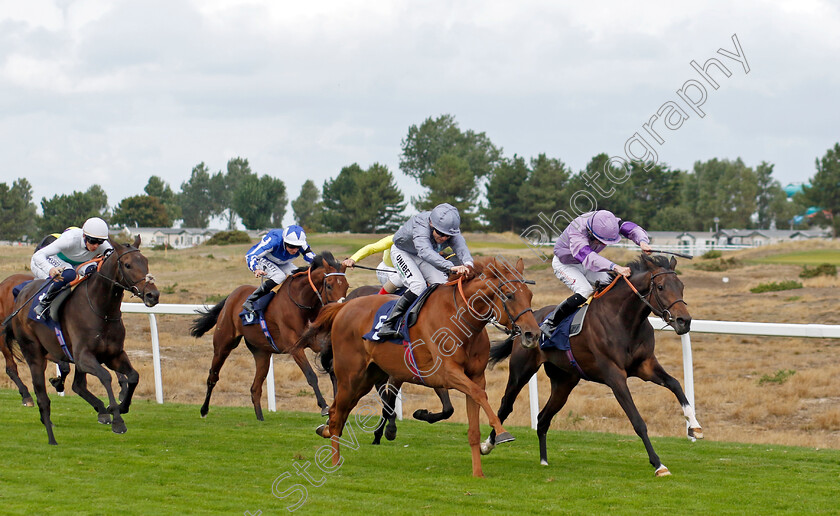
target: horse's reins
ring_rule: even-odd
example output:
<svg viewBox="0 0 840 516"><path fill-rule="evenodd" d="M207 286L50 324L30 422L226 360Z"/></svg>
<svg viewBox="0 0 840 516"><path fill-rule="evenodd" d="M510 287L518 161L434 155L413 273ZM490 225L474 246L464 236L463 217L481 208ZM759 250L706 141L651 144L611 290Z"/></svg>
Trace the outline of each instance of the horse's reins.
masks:
<svg viewBox="0 0 840 516"><path fill-rule="evenodd" d="M308 282L313 291L316 295L321 305L324 306L323 298L320 292L315 285L311 277L311 271L312 267L310 266L306 271ZM314 309L316 305L310 306L303 305L297 302L292 296L290 288L287 288L287 293L290 299L299 309L306 310ZM341 272L336 272L332 273L325 273L324 278L325 279L330 276L346 276L346 274ZM305 274L301 271L292 276L295 277ZM326 284L326 280L324 282L321 288L325 288Z"/></svg>
<svg viewBox="0 0 840 516"><path fill-rule="evenodd" d="M518 319L527 312L533 311L530 306L522 311L514 317L508 307L505 299L501 298L503 308L510 321L511 329L502 326L504 332L512 336L516 336L521 335L521 328L515 324ZM457 279L446 283L445 285L457 285L457 290L468 309L480 320L487 320L486 316L479 313L471 307L465 296L463 289L463 275ZM507 284L513 283L536 284L534 280L515 279L517 280L503 280L495 289L500 291L501 287ZM455 291L453 288L453 299L456 299L455 304L457 309L458 302L455 296Z"/></svg>
<svg viewBox="0 0 840 516"><path fill-rule="evenodd" d="M651 275L648 294L642 295L629 280L626 276L619 274L615 277L608 287L601 291L593 295L593 299L597 299L605 294L617 283L619 278L623 278L630 288L636 295L651 311L655 315L660 318L669 325L676 320L670 312L670 308L676 304L681 302L686 305L688 304L681 298L676 300L662 310L663 302L655 291L653 279L659 276L669 274L676 274L676 271L668 270ZM661 308L657 311L646 298L652 294L656 296L657 303Z"/></svg>
<svg viewBox="0 0 840 516"><path fill-rule="evenodd" d="M113 285L122 289L123 291L130 292L132 296L137 297L142 299L146 286L154 283L154 277L147 273L144 277L134 281L129 281L126 277L124 269L124 264L121 257L134 252L140 252L140 249L133 248L121 254L116 254L117 268L121 277L121 281L117 281L101 273L100 268L107 260L107 258L103 259L98 263L97 268L94 274L102 278ZM115 318L100 314L93 305L89 293L89 282L85 282L85 288L86 296L90 309L98 316L107 322L120 320L122 313ZM143 291L137 287L137 283L146 280ZM127 283L127 286L121 282Z"/></svg>

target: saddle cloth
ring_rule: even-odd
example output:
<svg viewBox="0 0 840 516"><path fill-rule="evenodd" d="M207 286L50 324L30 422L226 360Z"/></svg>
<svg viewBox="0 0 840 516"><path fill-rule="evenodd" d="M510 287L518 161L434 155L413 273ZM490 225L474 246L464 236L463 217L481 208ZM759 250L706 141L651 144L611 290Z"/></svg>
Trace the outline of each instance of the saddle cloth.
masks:
<svg viewBox="0 0 840 516"><path fill-rule="evenodd" d="M540 335L540 349L557 349L562 351L566 351L570 349L570 337L580 333L589 304L585 304L575 312L565 318L558 324L550 338L548 338L543 334Z"/></svg>

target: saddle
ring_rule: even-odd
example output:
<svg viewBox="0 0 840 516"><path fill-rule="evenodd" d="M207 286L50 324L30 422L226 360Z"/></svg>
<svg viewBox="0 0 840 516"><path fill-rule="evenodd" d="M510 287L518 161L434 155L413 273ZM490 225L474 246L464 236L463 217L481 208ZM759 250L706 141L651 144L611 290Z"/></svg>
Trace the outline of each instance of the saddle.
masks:
<svg viewBox="0 0 840 516"><path fill-rule="evenodd" d="M415 325L420 311L424 305L431 293L437 288L438 284L434 284L427 287L408 309L405 316L401 320L398 329L403 336L402 340L410 342L409 333L409 328ZM377 310L371 330L363 336L363 339L375 342L381 342L378 337L377 333L378 329L390 313L397 300L395 299L385 303ZM400 341L394 340L390 342L402 343Z"/></svg>
<svg viewBox="0 0 840 516"><path fill-rule="evenodd" d="M540 349L548 349L552 348L566 351L570 349L570 338L579 334L582 328L589 304L585 302L577 311L563 319L557 326L549 339L541 334L540 341Z"/></svg>

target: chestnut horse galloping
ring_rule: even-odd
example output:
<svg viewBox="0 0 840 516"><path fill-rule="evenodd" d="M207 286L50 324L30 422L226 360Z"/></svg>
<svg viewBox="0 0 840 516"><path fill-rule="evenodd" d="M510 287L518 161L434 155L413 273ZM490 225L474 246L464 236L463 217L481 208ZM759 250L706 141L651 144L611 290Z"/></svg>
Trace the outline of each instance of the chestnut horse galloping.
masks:
<svg viewBox="0 0 840 516"><path fill-rule="evenodd" d="M216 325L213 336L214 354L208 376L206 398L200 410L201 417L206 417L213 389L219 379L220 370L231 352L244 339L255 360L256 370L251 389L251 396L257 420L264 420L261 408L262 385L268 373L272 353L290 353L315 393L318 405L325 414L327 405L320 391L317 378L302 348L294 350L293 346L305 329L308 323L314 319L326 304L343 299L349 286L344 273L346 267L338 264L330 252L325 252L315 257L311 266L298 269L280 285L275 296L267 306L264 315L267 327L276 347L269 342L259 324L244 326L239 315L244 301L256 289L252 285L239 286L226 298L194 320L190 333L195 337L200 337ZM313 343L313 351L319 352L320 348L317 343Z"/></svg>
<svg viewBox="0 0 840 516"><path fill-rule="evenodd" d="M139 377L124 350L125 328L120 307L126 291L140 297L145 305L150 307L157 304L160 295L148 270L148 261L139 250L140 240L138 235L131 246L109 241L114 249L103 261L98 271L90 276L68 295L61 308L60 321L67 351L62 348L54 331L46 325L29 319L28 315L33 296L44 284L44 280L35 280L21 291L15 303L15 309L20 309L4 329L8 344L17 343L29 366L42 422L45 426L50 444L56 445L50 414L50 401L46 392L44 372L48 360L57 361L72 360L76 367L72 388L98 412L100 423L111 423L113 433L126 433L126 425L121 415L128 412ZM111 384L111 375L102 364L127 377L128 388L121 403L115 398ZM87 389L86 374L94 374L105 388L110 403L108 407Z"/></svg>
<svg viewBox="0 0 840 516"><path fill-rule="evenodd" d="M547 465L546 435L553 417L564 405L570 393L582 378L609 386L630 421L635 431L642 440L657 477L671 474L654 451L649 439L646 425L634 403L626 381L630 375L666 387L675 395L689 424L688 434L690 438L703 438L702 429L678 381L667 373L657 360L654 351L654 330L647 318L650 313L660 317L681 336L690 330L691 317L683 300L683 284L675 274L676 260L660 256L649 257L643 254L638 261L628 264L633 274L626 282L622 276L617 276L611 286L597 293L587 312L581 333L571 338L571 356L578 366L572 364L568 353L555 348L541 349L524 349L514 337L491 349L491 364L510 356L508 383L497 415L503 422L512 411L517 395L542 365L551 382L550 397L538 416L537 434L539 439L541 465ZM489 454L495 445L495 430L481 446L482 454ZM541 308L537 314L540 320L544 319L554 307Z"/></svg>
<svg viewBox="0 0 840 516"><path fill-rule="evenodd" d="M322 364L332 362L337 384L335 399L329 410L328 428L325 424L316 430L322 437L331 439L333 465L340 462L339 440L350 412L375 384L390 378L400 383L407 382L435 388L452 388L464 393L469 424L468 439L472 454L473 476L483 477L479 447L480 440L479 407L487 414L491 425L504 440L510 441L514 438L505 431L489 404L485 390L485 369L489 356L489 341L486 337L485 326L492 318L522 337L524 344L536 345L536 338L540 331L530 307L532 294L522 276L524 268L521 258L513 268L505 262L488 257L478 258L468 277L439 286L429 296L410 332L415 366L408 368L403 346L390 342L371 342L361 337L373 328L376 311L395 296L367 296L326 308L302 337L297 347L302 347L326 334L331 334L331 348L322 353Z"/></svg>

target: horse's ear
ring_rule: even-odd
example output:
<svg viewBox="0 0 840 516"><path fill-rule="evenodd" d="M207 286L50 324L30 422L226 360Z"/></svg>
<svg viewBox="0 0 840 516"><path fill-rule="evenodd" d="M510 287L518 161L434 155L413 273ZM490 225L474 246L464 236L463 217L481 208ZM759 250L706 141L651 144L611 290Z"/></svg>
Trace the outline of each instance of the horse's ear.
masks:
<svg viewBox="0 0 840 516"><path fill-rule="evenodd" d="M676 269L677 261L675 257L671 257L669 264L671 270L675 270Z"/></svg>
<svg viewBox="0 0 840 516"><path fill-rule="evenodd" d="M141 238L139 234L138 233L135 237L133 245L135 248L139 249L141 240Z"/></svg>
<svg viewBox="0 0 840 516"><path fill-rule="evenodd" d="M520 257L515 265L516 270L521 274L524 273L524 262L522 258Z"/></svg>

